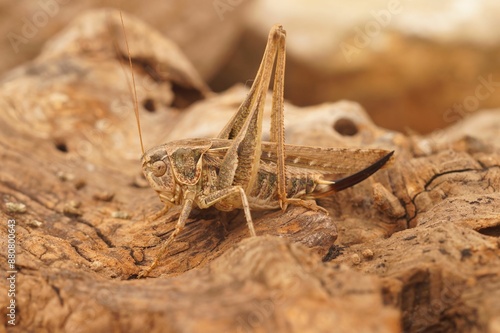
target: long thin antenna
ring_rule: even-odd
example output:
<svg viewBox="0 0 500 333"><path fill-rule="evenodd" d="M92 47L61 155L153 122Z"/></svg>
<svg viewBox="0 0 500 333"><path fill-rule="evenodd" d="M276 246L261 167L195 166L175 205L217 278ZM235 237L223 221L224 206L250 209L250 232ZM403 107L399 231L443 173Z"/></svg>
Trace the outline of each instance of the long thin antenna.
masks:
<svg viewBox="0 0 500 333"><path fill-rule="evenodd" d="M145 153L144 148L142 136L142 132L141 128L140 121L138 106L138 100L135 81L135 76L133 70L133 66L127 37L124 25L122 14L121 10L120 12L120 16L122 28L126 45L127 52L132 79L132 85L134 96L134 108L140 141L141 149L143 155Z"/></svg>

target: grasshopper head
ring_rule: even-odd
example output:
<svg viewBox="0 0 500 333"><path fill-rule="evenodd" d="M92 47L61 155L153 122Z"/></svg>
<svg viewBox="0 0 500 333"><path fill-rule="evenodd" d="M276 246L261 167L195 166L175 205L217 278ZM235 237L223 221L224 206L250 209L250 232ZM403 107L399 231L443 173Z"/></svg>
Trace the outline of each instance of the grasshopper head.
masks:
<svg viewBox="0 0 500 333"><path fill-rule="evenodd" d="M164 146L157 146L146 151L142 158L142 169L143 173L150 185L159 195L161 200L166 203L172 203L176 204L178 199L176 195L176 184L168 153Z"/></svg>
<svg viewBox="0 0 500 333"><path fill-rule="evenodd" d="M211 148L211 141L207 139L190 139L188 140L178 140L149 149L142 157L142 170L151 187L159 194L161 200L166 203L180 204L183 199L182 194L183 190L187 187L195 186L201 180L203 155Z"/></svg>

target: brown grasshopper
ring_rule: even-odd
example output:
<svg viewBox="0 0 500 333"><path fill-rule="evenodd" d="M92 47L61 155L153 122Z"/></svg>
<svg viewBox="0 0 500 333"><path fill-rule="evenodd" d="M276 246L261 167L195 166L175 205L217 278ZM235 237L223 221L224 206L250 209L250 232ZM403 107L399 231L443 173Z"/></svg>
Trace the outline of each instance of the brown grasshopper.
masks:
<svg viewBox="0 0 500 333"><path fill-rule="evenodd" d="M326 148L291 145L284 144L284 111L285 31L281 25L275 25L270 31L265 51L258 72L247 96L233 117L216 138L208 139L199 138L174 141L147 150L142 157L142 170L151 187L156 191L165 208L152 218L159 218L172 206L183 206L173 232L163 244L151 266L139 276L146 276L156 266L168 247L183 229L193 207L206 208L213 206L220 211L232 211L236 209L243 209L251 237L256 235L250 210L286 209L288 204L300 205L315 210L326 210L316 205L314 199L326 196L357 184L381 168L392 156L394 152L372 149ZM273 90L270 141L265 142L261 140L263 111L267 92L273 70L275 66ZM328 180L327 175L347 173L365 168L342 179ZM136 106L136 112L139 130L140 126Z"/></svg>

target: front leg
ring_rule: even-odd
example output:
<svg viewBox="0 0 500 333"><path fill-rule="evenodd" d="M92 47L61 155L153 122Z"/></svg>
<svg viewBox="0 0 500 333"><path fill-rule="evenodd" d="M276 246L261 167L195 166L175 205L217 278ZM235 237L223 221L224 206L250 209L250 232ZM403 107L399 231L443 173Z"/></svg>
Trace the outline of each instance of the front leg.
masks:
<svg viewBox="0 0 500 333"><path fill-rule="evenodd" d="M231 186L207 195L196 198L196 202L200 209L207 208L211 206L224 199L236 194L239 194L241 199L241 203L245 214L247 225L249 229L251 236L256 236L248 202L245 192L241 186Z"/></svg>
<svg viewBox="0 0 500 333"><path fill-rule="evenodd" d="M154 221L167 214L170 208L170 205L166 204L165 204L163 208L159 211L147 217L147 220Z"/></svg>
<svg viewBox="0 0 500 333"><path fill-rule="evenodd" d="M191 211L194 199L195 193L188 191L185 196L181 212L177 222L174 230L170 236L163 244L150 267L144 271L140 273L138 277L141 278L145 277L157 266L159 261L165 253L169 245L174 241L177 236L183 229Z"/></svg>

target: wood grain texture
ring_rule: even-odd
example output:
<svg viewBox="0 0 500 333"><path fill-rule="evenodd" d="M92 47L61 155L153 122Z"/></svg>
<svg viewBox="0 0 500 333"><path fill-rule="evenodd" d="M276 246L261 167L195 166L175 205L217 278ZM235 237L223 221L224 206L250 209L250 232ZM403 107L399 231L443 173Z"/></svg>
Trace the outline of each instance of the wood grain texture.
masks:
<svg viewBox="0 0 500 333"><path fill-rule="evenodd" d="M3 76L0 88L0 220L0 248L7 249L7 219L16 219L17 259L17 326L7 328L9 332L137 332L402 332L471 332L498 331L500 319L499 275L500 269L500 154L491 129L500 129L499 110L480 115L483 126L475 117L465 120L463 126L444 130L440 138L408 136L377 128L361 110L351 119L359 134L352 136L341 135L334 126L339 114L348 119L354 103L347 102L293 110L309 121L288 123L289 133L309 130L303 124L323 123L320 131L300 137L294 136L287 142L322 145L331 138L344 142L343 147L396 149L395 163L362 183L319 202L330 215L290 206L287 211L252 212L258 237L249 238L243 213L222 214L212 209L194 211L181 235L149 279L137 280L137 274L151 262L162 242L172 232L179 210L174 209L156 222L145 218L162 207L156 195L140 176L140 150L127 83L112 46L112 37L103 35L109 25L109 16L99 13L86 16L87 36L81 36L80 22L52 40L40 57ZM136 66L137 81L153 83L139 93L139 104L151 101L158 107L154 113L141 109L146 147L154 145L203 105L208 105L205 122L217 124L239 92L235 90L205 98L205 88L188 63L175 71L198 95L185 94L183 107L164 101L176 99L174 76L153 80L145 67ZM141 35L130 33L131 48L137 39L142 39L141 45L151 45L142 56L152 68L160 61L154 48L161 43L154 33L140 27ZM8 302L5 283L0 285L0 304ZM1 268L6 270L6 251L0 251ZM475 132L465 132L467 122L474 123ZM136 30L135 21L128 20L127 31ZM175 51L171 63L174 67L181 54ZM83 40L93 40L91 49ZM6 308L2 306L1 315L6 318ZM74 41L60 36L76 36ZM185 138L198 131L186 132Z"/></svg>

